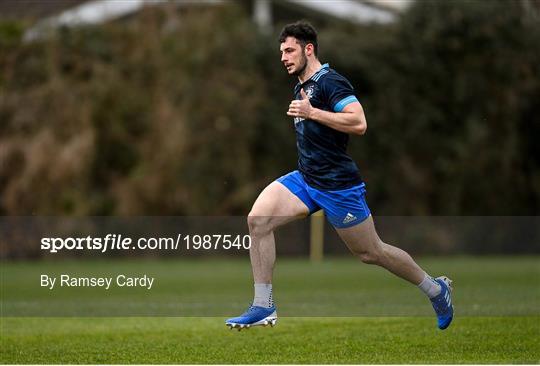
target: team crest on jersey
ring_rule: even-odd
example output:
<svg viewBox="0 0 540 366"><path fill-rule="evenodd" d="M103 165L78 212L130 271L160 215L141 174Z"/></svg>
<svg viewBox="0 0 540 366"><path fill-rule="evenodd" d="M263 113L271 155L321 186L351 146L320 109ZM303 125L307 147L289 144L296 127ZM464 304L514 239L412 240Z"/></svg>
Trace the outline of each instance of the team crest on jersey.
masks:
<svg viewBox="0 0 540 366"><path fill-rule="evenodd" d="M309 100L310 99L311 99L315 93L316 84L311 84L311 85L307 86L305 90L304 90Z"/></svg>
<svg viewBox="0 0 540 366"><path fill-rule="evenodd" d="M305 87L304 92L305 92L308 99L312 99L312 98L315 94L317 90L317 85L314 83L311 84ZM295 117L294 119L294 123L295 125L305 120L304 118L299 117Z"/></svg>

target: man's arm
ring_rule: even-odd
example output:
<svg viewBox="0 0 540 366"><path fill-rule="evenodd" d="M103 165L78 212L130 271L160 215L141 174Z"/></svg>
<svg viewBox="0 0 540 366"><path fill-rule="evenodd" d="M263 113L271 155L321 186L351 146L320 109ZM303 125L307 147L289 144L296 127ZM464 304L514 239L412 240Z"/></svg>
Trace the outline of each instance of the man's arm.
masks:
<svg viewBox="0 0 540 366"><path fill-rule="evenodd" d="M302 100L294 100L290 103L287 115L307 119L311 119L334 129L346 133L360 135L365 134L367 127L367 123L363 109L359 102L353 102L346 105L341 112L330 112L315 108L311 105L307 96L303 90L301 90Z"/></svg>

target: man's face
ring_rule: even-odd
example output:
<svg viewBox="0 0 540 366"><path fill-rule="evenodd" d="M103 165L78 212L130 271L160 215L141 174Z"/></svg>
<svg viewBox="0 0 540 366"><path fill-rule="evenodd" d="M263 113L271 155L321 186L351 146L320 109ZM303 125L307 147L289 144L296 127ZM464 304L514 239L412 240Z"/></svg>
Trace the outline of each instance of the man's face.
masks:
<svg viewBox="0 0 540 366"><path fill-rule="evenodd" d="M304 47L293 37L287 37L284 42L280 44L281 61L286 68L289 75L294 75L298 76L304 71L307 65L307 58L304 51Z"/></svg>

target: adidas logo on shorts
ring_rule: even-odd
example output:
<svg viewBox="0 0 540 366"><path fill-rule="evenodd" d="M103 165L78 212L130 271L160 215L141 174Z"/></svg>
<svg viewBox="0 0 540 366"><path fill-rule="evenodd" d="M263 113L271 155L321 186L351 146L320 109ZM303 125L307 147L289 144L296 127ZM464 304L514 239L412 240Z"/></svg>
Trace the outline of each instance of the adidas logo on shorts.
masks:
<svg viewBox="0 0 540 366"><path fill-rule="evenodd" d="M347 224L357 219L357 217L350 213L347 213L347 214L342 223L345 224Z"/></svg>

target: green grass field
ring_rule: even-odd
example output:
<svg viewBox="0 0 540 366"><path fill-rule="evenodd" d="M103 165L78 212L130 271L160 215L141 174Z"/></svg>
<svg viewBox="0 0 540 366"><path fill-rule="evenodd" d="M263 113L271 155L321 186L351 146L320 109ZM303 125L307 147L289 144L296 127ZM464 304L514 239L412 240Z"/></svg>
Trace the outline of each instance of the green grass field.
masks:
<svg viewBox="0 0 540 366"><path fill-rule="evenodd" d="M379 268L360 264L352 259L329 259L318 265L295 259L280 259L276 268L275 292L280 318L276 327L258 328L240 332L224 327L226 315L236 315L246 307L251 298L250 268L247 261L233 259L145 261L75 261L2 263L2 310L0 363L144 363L480 363L540 363L540 261L538 257L503 257L481 258L457 257L441 259L422 259L419 263L434 274L447 274L455 280L456 319L448 330L438 331L429 304L417 289L389 275ZM156 276L157 287L146 293L118 290L113 291L69 289L54 292L37 288L40 273L65 273L83 274L146 273ZM155 315L142 317L136 314Z"/></svg>

